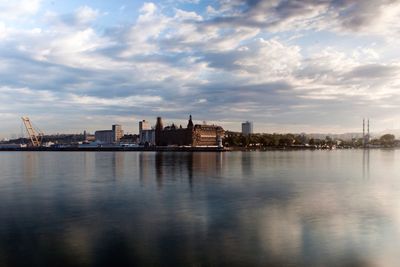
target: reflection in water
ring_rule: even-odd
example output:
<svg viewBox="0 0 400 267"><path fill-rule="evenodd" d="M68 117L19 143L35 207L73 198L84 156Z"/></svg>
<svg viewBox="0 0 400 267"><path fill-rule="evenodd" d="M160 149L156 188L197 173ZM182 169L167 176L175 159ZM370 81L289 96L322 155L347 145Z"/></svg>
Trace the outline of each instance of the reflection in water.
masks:
<svg viewBox="0 0 400 267"><path fill-rule="evenodd" d="M160 189L162 186L164 173L163 175L163 154L161 153L156 153L155 157L156 157L155 163L156 173L157 184Z"/></svg>
<svg viewBox="0 0 400 267"><path fill-rule="evenodd" d="M27 154L23 154L23 169L24 173L23 176L29 185L30 184L33 182L34 178L38 176L38 156L40 156L36 153L25 153Z"/></svg>
<svg viewBox="0 0 400 267"><path fill-rule="evenodd" d="M157 152L155 155L154 165L148 164L148 157L145 153L141 153L139 157L140 165L140 177L145 176L144 173L150 173L154 168L156 171L156 178L158 187L162 189L163 183L166 179L170 179L174 180L179 179L187 179L187 180L191 189L193 185L193 179L206 176L209 177L218 177L221 171L222 162L221 158L224 153L175 153ZM197 177L196 174L200 174Z"/></svg>
<svg viewBox="0 0 400 267"><path fill-rule="evenodd" d="M123 153L113 152L107 152L103 153L95 153L95 162L96 178L100 181L105 181L118 180L123 177L124 167L124 157Z"/></svg>
<svg viewBox="0 0 400 267"><path fill-rule="evenodd" d="M383 152L379 150L315 151L249 153L123 153L118 152L94 153L0 153L0 266L227 266L394 266L400 260L396 246L400 241L400 165L400 151ZM364 179L360 179L360 169L363 169Z"/></svg>
<svg viewBox="0 0 400 267"><path fill-rule="evenodd" d="M370 149L364 149L363 152L363 178L365 179L369 179L370 177Z"/></svg>
<svg viewBox="0 0 400 267"><path fill-rule="evenodd" d="M243 178L249 177L253 175L253 161L252 157L254 154L254 152L241 152L243 153L241 159L242 172Z"/></svg>

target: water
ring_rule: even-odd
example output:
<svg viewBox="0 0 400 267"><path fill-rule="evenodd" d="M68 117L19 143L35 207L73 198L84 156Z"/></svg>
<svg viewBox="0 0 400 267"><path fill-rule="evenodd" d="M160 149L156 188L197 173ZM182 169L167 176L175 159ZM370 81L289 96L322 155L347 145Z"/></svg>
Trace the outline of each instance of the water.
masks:
<svg viewBox="0 0 400 267"><path fill-rule="evenodd" d="M283 266L396 266L400 259L398 248L400 241L400 151L388 150L374 150L369 152L352 150L346 151L248 152L210 153L96 152L0 152L0 266Z"/></svg>

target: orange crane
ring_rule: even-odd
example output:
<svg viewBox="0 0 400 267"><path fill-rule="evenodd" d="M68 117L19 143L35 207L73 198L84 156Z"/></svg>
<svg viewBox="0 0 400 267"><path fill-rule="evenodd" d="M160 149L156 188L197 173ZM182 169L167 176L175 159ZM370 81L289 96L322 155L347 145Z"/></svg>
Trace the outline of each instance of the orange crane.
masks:
<svg viewBox="0 0 400 267"><path fill-rule="evenodd" d="M34 129L30 120L28 117L21 117L22 120L24 124L30 139L33 147L37 147L41 146L43 134L39 131L37 131Z"/></svg>

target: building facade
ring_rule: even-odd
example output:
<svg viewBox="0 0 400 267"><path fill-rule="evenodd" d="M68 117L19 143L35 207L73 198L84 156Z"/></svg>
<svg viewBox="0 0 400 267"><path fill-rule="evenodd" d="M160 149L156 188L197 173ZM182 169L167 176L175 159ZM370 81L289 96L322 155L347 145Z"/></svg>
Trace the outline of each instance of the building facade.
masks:
<svg viewBox="0 0 400 267"><path fill-rule="evenodd" d="M155 142L157 146L174 146L172 145L181 146L221 146L221 141L224 135L224 131L222 127L214 125L198 124L194 125L192 119L191 114L186 128L182 128L182 126L177 127L176 125L172 124L171 126L163 127L163 125L161 117L158 117L155 131Z"/></svg>
<svg viewBox="0 0 400 267"><path fill-rule="evenodd" d="M112 130L100 130L95 132L95 139L100 142L103 143L109 144L113 143L114 139L114 134Z"/></svg>
<svg viewBox="0 0 400 267"><path fill-rule="evenodd" d="M143 144L155 145L155 130L151 128L149 121L143 120L139 122L139 135L140 143Z"/></svg>
<svg viewBox="0 0 400 267"><path fill-rule="evenodd" d="M124 133L123 129L122 131L122 126L117 124L116 125L112 125L113 137L113 142L119 142L122 137L123 137Z"/></svg>
<svg viewBox="0 0 400 267"><path fill-rule="evenodd" d="M151 130L151 127L149 122L145 120L143 120L139 122L139 136L143 130Z"/></svg>
<svg viewBox="0 0 400 267"><path fill-rule="evenodd" d="M100 130L95 132L95 139L103 143L110 144L119 142L121 138L122 138L124 134L122 128L122 127L123 126L115 124L117 125L112 125L112 130Z"/></svg>
<svg viewBox="0 0 400 267"><path fill-rule="evenodd" d="M154 146L155 144L155 130L153 129L150 129L146 130L142 130L141 132L140 139L140 143L146 145Z"/></svg>
<svg viewBox="0 0 400 267"><path fill-rule="evenodd" d="M243 123L242 124L242 134L244 135L248 135L253 133L253 123L248 121L247 121Z"/></svg>

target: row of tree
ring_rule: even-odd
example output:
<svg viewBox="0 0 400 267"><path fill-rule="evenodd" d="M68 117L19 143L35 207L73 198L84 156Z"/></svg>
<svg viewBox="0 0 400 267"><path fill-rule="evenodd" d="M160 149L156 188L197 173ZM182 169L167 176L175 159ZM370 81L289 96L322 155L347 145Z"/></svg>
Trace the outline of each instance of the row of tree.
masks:
<svg viewBox="0 0 400 267"><path fill-rule="evenodd" d="M351 140L332 139L330 136L326 136L324 139L310 138L305 135L287 134L255 134L245 135L237 133L228 133L223 141L225 146L230 147L255 148L270 147L276 148L279 147L295 147L308 146L320 148L345 147L362 147L364 143L362 138L355 138ZM399 143L395 140L395 136L390 134L386 134L377 139L370 140L368 144L369 146L394 147Z"/></svg>

